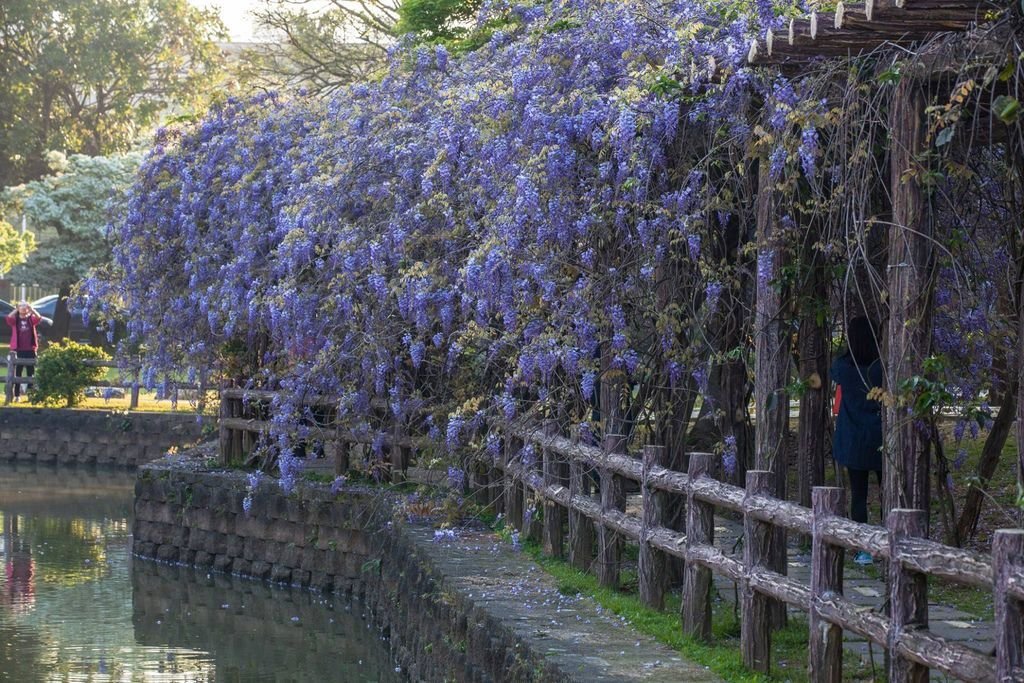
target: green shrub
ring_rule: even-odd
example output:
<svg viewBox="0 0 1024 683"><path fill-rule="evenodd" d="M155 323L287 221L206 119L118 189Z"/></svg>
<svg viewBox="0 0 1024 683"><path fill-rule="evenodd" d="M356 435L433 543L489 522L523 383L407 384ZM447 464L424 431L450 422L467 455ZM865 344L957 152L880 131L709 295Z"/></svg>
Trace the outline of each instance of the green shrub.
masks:
<svg viewBox="0 0 1024 683"><path fill-rule="evenodd" d="M105 374L105 369L85 365L83 361L90 360L106 360L110 358L102 349L68 340L69 341L51 343L38 357L35 374L36 383L30 399L33 404L58 405L62 402L68 407L72 407L84 399L84 389L101 380Z"/></svg>

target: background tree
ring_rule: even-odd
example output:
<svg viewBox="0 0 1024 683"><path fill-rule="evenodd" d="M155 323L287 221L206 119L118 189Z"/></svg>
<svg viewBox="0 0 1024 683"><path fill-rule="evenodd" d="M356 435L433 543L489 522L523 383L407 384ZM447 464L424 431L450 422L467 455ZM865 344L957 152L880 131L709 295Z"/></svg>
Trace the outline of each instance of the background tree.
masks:
<svg viewBox="0 0 1024 683"><path fill-rule="evenodd" d="M255 13L259 24L270 40L244 52L240 73L241 80L267 90L303 88L315 94L328 94L346 85L367 79L384 68L388 49L395 44L398 37L407 33L416 33L419 39L427 42L458 40L472 31L472 20L480 6L480 0L332 0L326 4L312 0L266 0Z"/></svg>
<svg viewBox="0 0 1024 683"><path fill-rule="evenodd" d="M245 51L240 69L242 80L267 90L304 88L315 93L329 93L343 86L366 78L385 63L388 48L395 40L400 0L334 0L326 4L309 0L267 0L254 13L259 25L269 38L267 42Z"/></svg>
<svg viewBox="0 0 1024 683"><path fill-rule="evenodd" d="M12 276L24 280L49 284L59 289L60 297L54 319L53 338L60 339L67 335L69 318L66 300L72 286L92 268L110 260L111 249L104 233L111 213L120 202L122 193L131 183L141 161L141 153L95 157L76 155L66 158L57 152L48 155L52 174L20 186L6 189L0 196L0 209L6 207L6 214L24 214L36 237L36 248L21 265L13 270Z"/></svg>
<svg viewBox="0 0 1024 683"><path fill-rule="evenodd" d="M35 245L34 235L30 232L22 233L5 220L0 219L0 273L7 273L15 266L25 262Z"/></svg>
<svg viewBox="0 0 1024 683"><path fill-rule="evenodd" d="M0 6L0 112L0 187L37 178L47 171L42 154L53 149L97 155L126 151L144 130L172 108L188 110L204 100L215 82L222 56L213 41L223 35L223 27L214 13L198 10L184 0L5 0Z"/></svg>
<svg viewBox="0 0 1024 683"><path fill-rule="evenodd" d="M397 28L399 33L415 32L427 39L447 39L458 38L466 34L472 27L471 21L476 16L481 4L480 0L402 0L399 10L399 22Z"/></svg>

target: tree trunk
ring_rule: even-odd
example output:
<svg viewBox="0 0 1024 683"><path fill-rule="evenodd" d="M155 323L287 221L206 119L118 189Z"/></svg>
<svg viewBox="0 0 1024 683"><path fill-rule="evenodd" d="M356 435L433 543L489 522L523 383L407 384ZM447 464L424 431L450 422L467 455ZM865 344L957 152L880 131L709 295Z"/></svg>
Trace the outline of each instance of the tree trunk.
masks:
<svg viewBox="0 0 1024 683"><path fill-rule="evenodd" d="M71 283L62 283L59 289L58 300L55 309L53 324L50 330L49 339L52 341L60 341L66 338L69 334L70 322L70 312L68 304L68 299L71 292Z"/></svg>
<svg viewBox="0 0 1024 683"><path fill-rule="evenodd" d="M970 485L957 525L957 535L962 541L974 536L989 482L996 470L1016 415L1018 386L1017 368L1013 367L1012 374L1015 378L1011 385L1003 394L998 414L984 444L977 467L977 483Z"/></svg>

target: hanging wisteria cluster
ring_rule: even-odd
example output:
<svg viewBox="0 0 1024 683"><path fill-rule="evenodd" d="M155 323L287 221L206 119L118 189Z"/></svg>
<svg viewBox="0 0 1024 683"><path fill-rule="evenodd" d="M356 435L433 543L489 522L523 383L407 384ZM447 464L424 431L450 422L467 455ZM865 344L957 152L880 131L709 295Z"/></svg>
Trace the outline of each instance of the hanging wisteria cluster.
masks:
<svg viewBox="0 0 1024 683"><path fill-rule="evenodd" d="M775 22L769 3L715 3L717 10L691 0L560 0L533 6L489 3L484 11L494 29L485 45L463 55L410 42L396 48L382 80L353 86L326 100L271 95L219 105L198 123L160 131L132 192L127 216L113 225L114 264L85 284L95 312L126 311L129 344L143 346L147 386L161 385L188 368L192 376L223 373L249 385L283 390L274 414L283 445L303 436L302 400L313 395L342 396L342 420L375 436L373 451L384 449L381 404L393 423L429 407L426 424L438 445L454 446L477 433L487 414L513 418L526 411L545 412L587 432L599 406L633 425L644 419L663 430L704 396L704 411L722 405L723 368L749 353L751 290L760 274L785 261L785 286L804 287L799 263L851 264L865 257L864 237L831 225L830 217L870 228L866 193L872 136L884 136L884 125L850 126L864 111L842 99L864 85L855 72L837 92L834 78L793 80L745 66L751 22ZM751 250L758 160L767 166L780 194L781 240L771 249ZM974 345L991 348L992 338L949 323L937 343L956 363L992 366ZM733 468L745 449L720 411L718 447ZM832 323L844 316L844 282L816 294ZM961 316L964 289L948 288L939 315ZM829 224L808 244L804 228L810 219ZM985 317L991 296L966 312ZM295 470L284 456L281 474L292 477ZM984 276L967 284L984 292ZM879 93L874 74L863 77Z"/></svg>

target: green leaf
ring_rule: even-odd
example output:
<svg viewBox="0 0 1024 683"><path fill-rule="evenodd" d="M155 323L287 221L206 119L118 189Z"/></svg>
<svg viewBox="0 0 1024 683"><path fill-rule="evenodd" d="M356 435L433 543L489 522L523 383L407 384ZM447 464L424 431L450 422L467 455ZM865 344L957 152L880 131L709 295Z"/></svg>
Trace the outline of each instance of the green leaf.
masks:
<svg viewBox="0 0 1024 683"><path fill-rule="evenodd" d="M935 143L937 147L941 147L949 143L951 140L955 131L955 126L948 126L940 131L936 137L936 141Z"/></svg>
<svg viewBox="0 0 1024 683"><path fill-rule="evenodd" d="M901 73L899 67L893 67L884 71L878 75L877 79L880 84L895 84L899 82L901 78Z"/></svg>
<svg viewBox="0 0 1024 683"><path fill-rule="evenodd" d="M1000 120L1008 125L1014 123L1019 116L1020 102L1014 97L1006 95L1001 95L993 101L993 110Z"/></svg>

